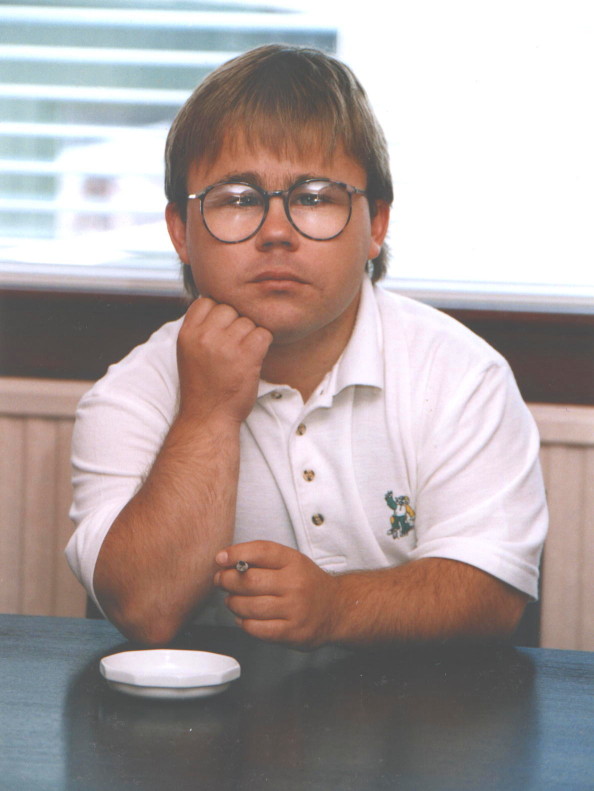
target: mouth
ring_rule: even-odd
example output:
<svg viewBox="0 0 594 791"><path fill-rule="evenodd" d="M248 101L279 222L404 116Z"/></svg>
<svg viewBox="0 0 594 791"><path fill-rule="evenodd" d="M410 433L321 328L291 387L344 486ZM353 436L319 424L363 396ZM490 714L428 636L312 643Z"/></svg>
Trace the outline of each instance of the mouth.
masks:
<svg viewBox="0 0 594 791"><path fill-rule="evenodd" d="M270 282L285 283L290 282L304 284L307 282L292 272L283 270L271 270L262 272L252 278L251 282L256 283Z"/></svg>

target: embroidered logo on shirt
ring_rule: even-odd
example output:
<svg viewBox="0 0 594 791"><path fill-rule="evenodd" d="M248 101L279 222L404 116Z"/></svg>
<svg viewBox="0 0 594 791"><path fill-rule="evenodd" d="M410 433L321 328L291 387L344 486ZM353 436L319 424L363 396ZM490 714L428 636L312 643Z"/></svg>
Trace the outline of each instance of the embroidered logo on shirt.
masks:
<svg viewBox="0 0 594 791"><path fill-rule="evenodd" d="M405 536L414 528L415 522L415 512L410 505L410 501L408 496L400 496L394 497L391 490L385 494L385 499L388 507L392 509L393 513L390 517L391 528L386 533L396 539Z"/></svg>

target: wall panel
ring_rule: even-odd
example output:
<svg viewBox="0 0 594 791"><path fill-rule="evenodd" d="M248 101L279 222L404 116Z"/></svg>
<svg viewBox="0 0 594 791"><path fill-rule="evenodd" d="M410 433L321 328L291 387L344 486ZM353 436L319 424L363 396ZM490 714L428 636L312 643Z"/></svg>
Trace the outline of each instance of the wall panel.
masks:
<svg viewBox="0 0 594 791"><path fill-rule="evenodd" d="M70 449L74 412L79 399L90 384L83 382L57 382L26 379L0 379L0 611L29 614L72 616L84 616L87 596L68 568L63 551L73 529L68 514L71 498L70 469Z"/></svg>
<svg viewBox="0 0 594 791"><path fill-rule="evenodd" d="M545 549L542 568L541 618L541 643L542 647L594 650L594 541L592 527L594 516L594 408L568 406L532 405L532 410L540 430L542 447L541 456L550 514L550 527Z"/></svg>

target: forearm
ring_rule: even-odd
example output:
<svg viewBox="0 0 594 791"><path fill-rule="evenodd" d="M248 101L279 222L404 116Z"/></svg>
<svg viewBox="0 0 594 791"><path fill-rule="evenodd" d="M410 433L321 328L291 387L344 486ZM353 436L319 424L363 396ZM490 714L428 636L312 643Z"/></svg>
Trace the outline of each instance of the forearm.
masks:
<svg viewBox="0 0 594 791"><path fill-rule="evenodd" d="M233 308L201 297L189 307L178 335L177 358L179 377L179 412L144 484L113 523L100 550L94 576L94 586L98 599L108 616L128 637L148 643L164 643L171 640L211 588L216 551L231 541L234 527L240 452L239 443L240 426L251 410L256 399L262 362L272 339L271 334L236 312Z"/></svg>
<svg viewBox="0 0 594 791"><path fill-rule="evenodd" d="M523 612L527 599L525 595L488 574L468 564L442 558L427 558L389 569L347 574L335 578L335 616L332 620L331 642L358 644L387 641L410 642L421 642L461 638L486 638L507 636L513 632Z"/></svg>
<svg viewBox="0 0 594 791"><path fill-rule="evenodd" d="M149 643L164 643L172 638L197 605L210 591L213 573L213 559L217 551L232 540L239 464L239 425L231 421L202 421L177 417L146 480L114 522L102 546L95 569L94 586L98 599L109 618L130 638Z"/></svg>
<svg viewBox="0 0 594 791"><path fill-rule="evenodd" d="M522 614L527 597L494 577L470 565L447 559L431 558L410 562L399 567L333 575L322 570L312 560L296 550L272 542L256 541L228 547L217 556L220 569L214 582L229 593L227 604L245 631L260 638L305 647L314 647L327 643L358 645L377 643L413 643L445 640L455 638L479 638L500 637L511 633ZM247 573L241 574L234 569L240 559L251 565Z"/></svg>

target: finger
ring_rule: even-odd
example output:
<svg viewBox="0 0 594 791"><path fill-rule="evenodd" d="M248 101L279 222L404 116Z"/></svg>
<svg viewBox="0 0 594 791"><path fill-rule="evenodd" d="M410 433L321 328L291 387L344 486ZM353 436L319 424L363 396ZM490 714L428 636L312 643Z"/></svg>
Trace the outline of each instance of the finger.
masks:
<svg viewBox="0 0 594 791"><path fill-rule="evenodd" d="M186 312L185 317L185 321L198 324L202 323L217 304L211 299L207 297L199 297L191 303Z"/></svg>
<svg viewBox="0 0 594 791"><path fill-rule="evenodd" d="M257 638L271 642L295 642L287 639L287 621L283 619L244 619L238 618L237 624L245 632Z"/></svg>
<svg viewBox="0 0 594 791"><path fill-rule="evenodd" d="M238 320L239 315L235 309L229 305L221 303L217 304L215 303L205 319L209 326L215 327L218 329L227 329Z"/></svg>
<svg viewBox="0 0 594 791"><path fill-rule="evenodd" d="M229 559L228 553L226 549L223 549L218 552L215 558L215 562L220 566L224 568L232 565Z"/></svg>
<svg viewBox="0 0 594 791"><path fill-rule="evenodd" d="M235 566L238 561L243 560L253 567L272 569L282 569L299 555L298 551L275 542L262 540L231 545L217 555L216 560L219 565L229 568Z"/></svg>
<svg viewBox="0 0 594 791"><path fill-rule="evenodd" d="M229 593L245 596L276 595L280 595L278 574L277 570L264 569L252 567L245 573L241 573L233 568L220 571L215 575L215 584Z"/></svg>
<svg viewBox="0 0 594 791"><path fill-rule="evenodd" d="M259 326L253 325L253 329L242 338L242 343L248 353L251 352L255 355L263 358L268 350L273 340L273 334L268 330Z"/></svg>
<svg viewBox="0 0 594 791"><path fill-rule="evenodd" d="M268 620L282 618L281 610L282 604L278 596L258 596L254 597L244 596L229 596L225 601L227 608L237 616L243 619Z"/></svg>
<svg viewBox="0 0 594 791"><path fill-rule="evenodd" d="M252 320L246 317L238 316L227 326L227 333L228 337L234 339L238 342L247 336L255 330L256 326Z"/></svg>

